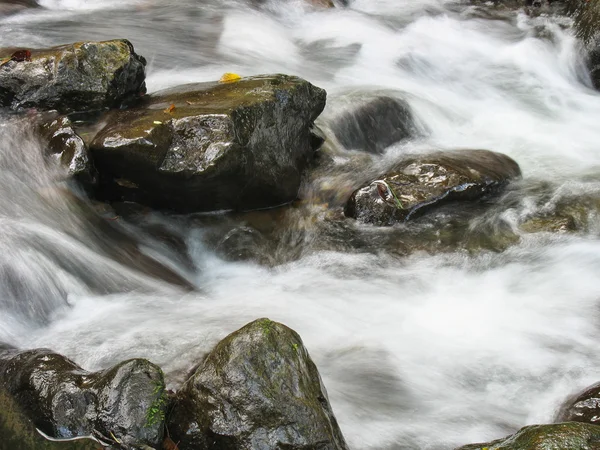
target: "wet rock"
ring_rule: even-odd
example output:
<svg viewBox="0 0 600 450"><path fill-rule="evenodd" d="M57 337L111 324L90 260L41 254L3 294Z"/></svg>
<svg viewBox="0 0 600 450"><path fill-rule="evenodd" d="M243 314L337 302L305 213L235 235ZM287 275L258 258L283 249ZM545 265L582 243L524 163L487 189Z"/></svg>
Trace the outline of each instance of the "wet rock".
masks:
<svg viewBox="0 0 600 450"><path fill-rule="evenodd" d="M136 359L123 362L108 370L95 373L87 372L63 356L44 349L25 351L6 351L0 355L0 386L14 398L34 425L50 437L62 439L70 439L82 436L97 435L105 437L109 443L115 438L127 445L145 445L156 446L162 441L166 404L162 370L144 359Z"/></svg>
<svg viewBox="0 0 600 450"><path fill-rule="evenodd" d="M358 92L345 95L333 100L328 105L328 109L322 117L323 128L328 129L341 145L349 150L358 150L373 153L382 153L388 147L393 144L417 135L418 131L410 107L406 101L386 95L378 95L374 96L368 93Z"/></svg>
<svg viewBox="0 0 600 450"><path fill-rule="evenodd" d="M134 52L132 44L125 39L100 42L83 42L45 49L35 49L9 48L0 50L0 105L16 109L35 107L41 109L55 109L62 112L87 111L117 106L128 99L145 93L145 59Z"/></svg>
<svg viewBox="0 0 600 450"><path fill-rule="evenodd" d="M495 193L512 179L520 177L520 169L516 162L505 155L484 150L455 150L408 157L399 162L388 172L358 189L352 194L345 207L344 213L348 217L354 218L362 222L380 225L389 225L406 220L449 201L465 201L474 200Z"/></svg>
<svg viewBox="0 0 600 450"><path fill-rule="evenodd" d="M0 0L0 17L7 15L14 14L28 8L35 8L39 6L36 0Z"/></svg>
<svg viewBox="0 0 600 450"><path fill-rule="evenodd" d="M526 426L513 435L508 437L487 443L466 445L455 450L563 450L592 450L600 448L600 427L594 425L572 422L556 424Z"/></svg>
<svg viewBox="0 0 600 450"><path fill-rule="evenodd" d="M590 76L592 83L595 88L600 90L600 37L592 43L588 45L589 51L587 55L586 62L587 67L589 71Z"/></svg>
<svg viewBox="0 0 600 450"><path fill-rule="evenodd" d="M105 447L98 441L91 438L84 438L73 440L67 440L59 442L49 440L44 437L37 431L35 426L23 411L21 407L9 393L0 385L0 450L99 450Z"/></svg>
<svg viewBox="0 0 600 450"><path fill-rule="evenodd" d="M596 383L570 398L562 405L556 417L556 422L567 422L571 421L600 425L600 383Z"/></svg>
<svg viewBox="0 0 600 450"><path fill-rule="evenodd" d="M323 449L347 449L346 444L334 416L318 372L300 338L295 332L283 325L266 319L260 319L247 325L221 341L177 394L168 425L171 438L183 448L190 449L220 448L235 449L279 448L294 449L318 448Z"/></svg>
<svg viewBox="0 0 600 450"><path fill-rule="evenodd" d="M57 161L64 171L66 176L77 181L86 187L92 187L96 182L97 174L89 155L88 149L82 138L76 133L70 120L65 116L61 116L40 126L40 135L42 142L45 146L46 156Z"/></svg>
<svg viewBox="0 0 600 450"><path fill-rule="evenodd" d="M94 139L90 148L101 178L101 195L110 200L122 199L180 212L207 211L224 209L247 210L274 206L295 200L303 171L314 154L310 127L324 107L326 92L299 78L281 75L244 78L237 82L192 84L147 96L139 106L131 109L112 112L107 119L108 124Z"/></svg>

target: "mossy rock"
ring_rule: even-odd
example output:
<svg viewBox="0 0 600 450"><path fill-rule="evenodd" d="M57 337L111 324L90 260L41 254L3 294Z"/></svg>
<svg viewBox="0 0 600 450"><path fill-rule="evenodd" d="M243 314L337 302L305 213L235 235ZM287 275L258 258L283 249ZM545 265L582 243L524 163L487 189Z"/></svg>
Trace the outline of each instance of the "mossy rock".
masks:
<svg viewBox="0 0 600 450"><path fill-rule="evenodd" d="M125 39L99 42L82 42L45 49L0 48L0 106L18 109L33 107L46 110L55 109L62 112L87 111L117 106L129 99L145 93L145 59L135 53L131 43ZM30 52L30 57L24 57L25 52Z"/></svg>
<svg viewBox="0 0 600 450"><path fill-rule="evenodd" d="M347 449L346 444L333 413L324 387L316 367L297 333L282 324L265 319L260 319L231 334L221 341L177 394L168 422L171 439L183 448L191 450L213 448L247 450L260 448L297 450L302 449Z"/></svg>
<svg viewBox="0 0 600 450"><path fill-rule="evenodd" d="M558 412L556 419L557 422L562 422L573 421L598 425L600 424L600 383L596 383L583 391L567 399Z"/></svg>
<svg viewBox="0 0 600 450"><path fill-rule="evenodd" d="M73 439L98 433L108 441L117 440L126 445L144 445L157 446L162 441L166 407L166 396L162 370L144 359L128 360L102 372L93 373L87 372L65 357L45 349L21 351L7 349L0 353L0 385L14 400L35 426L48 436L58 439Z"/></svg>
<svg viewBox="0 0 600 450"><path fill-rule="evenodd" d="M505 438L482 444L472 444L461 447L455 450L600 450L600 426L574 422L567 422L558 424L526 426L513 435Z"/></svg>
<svg viewBox="0 0 600 450"><path fill-rule="evenodd" d="M113 112L106 118L107 124L93 139L90 148L101 178L101 196L105 199L134 201L151 206L181 212L208 211L225 209L248 210L279 205L296 199L303 171L315 153L310 126L325 106L326 92L297 77L274 75L243 78L236 82L191 84L149 95L135 108Z"/></svg>
<svg viewBox="0 0 600 450"><path fill-rule="evenodd" d="M364 185L353 193L347 203L344 212L347 217L354 218L362 222L380 225L389 225L407 220L449 201L473 201L496 193L512 179L520 177L521 173L518 164L506 155L485 150L452 150L454 151L436 152L404 158L389 171Z"/></svg>
<svg viewBox="0 0 600 450"><path fill-rule="evenodd" d="M8 394L4 388L0 385L0 450L102 450L104 447L94 440L90 439L80 439L60 442L48 440L39 433L33 423L22 410L20 406L15 400L12 395Z"/></svg>

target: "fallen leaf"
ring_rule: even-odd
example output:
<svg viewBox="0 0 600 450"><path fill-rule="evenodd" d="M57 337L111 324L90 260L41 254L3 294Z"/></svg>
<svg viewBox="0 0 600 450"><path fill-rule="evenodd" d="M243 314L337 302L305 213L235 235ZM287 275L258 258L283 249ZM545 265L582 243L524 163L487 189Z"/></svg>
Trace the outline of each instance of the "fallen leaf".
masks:
<svg viewBox="0 0 600 450"><path fill-rule="evenodd" d="M233 73L226 73L220 78L219 82L224 83L235 82L240 80L241 76L237 74Z"/></svg>
<svg viewBox="0 0 600 450"><path fill-rule="evenodd" d="M153 121L153 124L160 125L158 124L162 124L162 122L160 121Z"/></svg>
<svg viewBox="0 0 600 450"><path fill-rule="evenodd" d="M176 108L174 104L171 104L171 105L167 107L164 111L166 113L172 113L175 109Z"/></svg>

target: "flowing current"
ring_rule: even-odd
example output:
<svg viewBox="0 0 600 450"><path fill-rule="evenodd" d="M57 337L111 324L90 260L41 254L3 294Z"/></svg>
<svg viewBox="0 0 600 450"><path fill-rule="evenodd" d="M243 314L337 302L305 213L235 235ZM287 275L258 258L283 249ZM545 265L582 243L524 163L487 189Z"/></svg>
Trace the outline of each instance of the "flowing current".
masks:
<svg viewBox="0 0 600 450"><path fill-rule="evenodd" d="M147 84L150 92L178 84L218 79L224 72L296 74L327 90L331 104L348 92L392 92L407 99L425 132L421 138L390 147L377 165L413 149L484 148L508 154L520 164L523 174L519 193L503 207L487 213L489 222L512 231L519 239L502 249L419 251L402 255L376 243L359 248L318 246L323 239L310 219L320 218L310 207L278 225L286 243L271 246L274 263L231 262L209 244L211 231L228 217L182 217L148 213L143 224L100 215L83 193L72 191L58 179L56 168L42 160L40 146L25 127L0 122L0 341L22 348L48 347L67 356L88 370L102 369L130 357L145 357L162 366L173 389L218 340L255 318L266 317L285 323L300 333L320 371L340 425L352 449L450 449L462 444L500 438L528 424L551 422L559 406L571 393L600 380L599 327L600 219L589 211L585 230L575 234L523 233L517 226L527 217L576 198L600 198L600 95L592 89L579 48L566 19L528 15L522 11L492 13L468 5L434 0L353 0L347 8L319 9L300 1L269 1L259 7L248 1L145 0L40 0L43 7L0 19L0 47L44 47L77 41L128 38L148 61ZM197 288L189 292L152 275L156 270L156 260ZM150 230L158 228L176 244L168 246ZM338 148L340 161L351 154ZM328 108L319 123L327 127Z"/></svg>

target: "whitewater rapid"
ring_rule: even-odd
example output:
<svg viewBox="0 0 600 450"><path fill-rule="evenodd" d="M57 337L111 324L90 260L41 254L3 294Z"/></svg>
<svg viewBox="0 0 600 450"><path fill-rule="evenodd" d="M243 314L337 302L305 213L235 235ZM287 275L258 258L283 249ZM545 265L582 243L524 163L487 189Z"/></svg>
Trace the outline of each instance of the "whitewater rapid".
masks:
<svg viewBox="0 0 600 450"><path fill-rule="evenodd" d="M226 262L205 246L203 226L156 213L153 217L185 242L192 265L186 265L147 236L141 238L143 249L177 271L198 289L190 293L143 274L114 259L106 249L117 244L99 228L39 156L40 149L34 138L0 121L0 340L23 348L49 347L92 371L131 357L146 357L164 368L169 386L176 388L190 368L220 339L251 320L265 316L298 330L321 373L342 430L353 449L450 449L461 444L500 438L527 424L550 422L558 406L570 393L600 380L599 345L600 220L592 214L588 232L576 234L522 234L518 243L501 252L392 255L382 249L372 252L307 251L297 260L268 268L252 262ZM550 196L542 200L534 188L496 218L515 230L520 219L571 196L600 194L600 95L591 88L580 48L565 18L531 17L521 11L496 13L491 19L472 6L440 1L355 0L347 9L319 10L298 1L271 1L257 10L245 2L41 0L44 8L0 19L0 46L42 47L82 40L128 38L148 61L147 85L150 92L181 83L214 80L227 71L247 75L272 72L296 74L327 90L331 102L349 91L390 91L407 99L424 131L423 137L391 147L382 158L391 160L400 153L427 148L484 148L508 154L521 165L524 184L549 183Z"/></svg>

